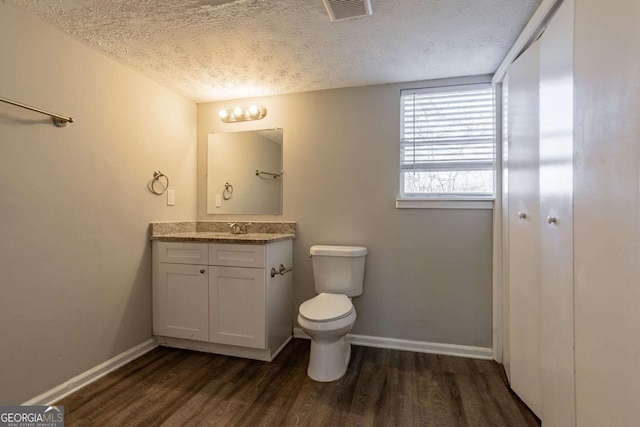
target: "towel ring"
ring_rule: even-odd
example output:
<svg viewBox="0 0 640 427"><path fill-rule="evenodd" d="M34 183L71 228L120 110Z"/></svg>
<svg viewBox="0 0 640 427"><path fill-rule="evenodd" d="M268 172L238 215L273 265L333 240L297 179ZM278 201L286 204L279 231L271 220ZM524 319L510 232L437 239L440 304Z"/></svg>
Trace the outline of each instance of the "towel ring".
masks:
<svg viewBox="0 0 640 427"><path fill-rule="evenodd" d="M156 170L153 174L153 179L149 183L148 188L152 193L157 195L161 195L165 193L169 186L169 178L160 171ZM160 182L162 186L162 190L156 190L155 186L156 182ZM167 181L164 185L159 179L163 178Z"/></svg>
<svg viewBox="0 0 640 427"><path fill-rule="evenodd" d="M224 200L228 200L231 199L233 192L233 186L227 182L225 183L225 187L222 195Z"/></svg>

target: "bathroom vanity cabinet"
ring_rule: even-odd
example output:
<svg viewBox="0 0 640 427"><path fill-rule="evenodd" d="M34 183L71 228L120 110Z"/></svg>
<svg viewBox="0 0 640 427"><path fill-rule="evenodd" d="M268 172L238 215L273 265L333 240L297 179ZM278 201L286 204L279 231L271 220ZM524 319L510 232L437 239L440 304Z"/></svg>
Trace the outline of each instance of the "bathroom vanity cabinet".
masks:
<svg viewBox="0 0 640 427"><path fill-rule="evenodd" d="M292 239L261 244L208 243L169 241L153 241L153 333L162 345L270 361L292 337L292 273L284 270L292 267Z"/></svg>

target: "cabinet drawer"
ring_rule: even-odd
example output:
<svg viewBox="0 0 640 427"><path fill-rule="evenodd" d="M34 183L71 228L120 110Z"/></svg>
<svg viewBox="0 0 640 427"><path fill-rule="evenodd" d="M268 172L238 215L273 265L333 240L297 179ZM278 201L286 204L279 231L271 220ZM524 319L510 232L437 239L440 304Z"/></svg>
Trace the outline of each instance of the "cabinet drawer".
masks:
<svg viewBox="0 0 640 427"><path fill-rule="evenodd" d="M195 264L206 265L208 261L208 244L204 243L162 242L158 242L158 254L157 254L159 262L164 263Z"/></svg>
<svg viewBox="0 0 640 427"><path fill-rule="evenodd" d="M264 268L265 264L265 245L228 244L209 244L209 265L226 266Z"/></svg>

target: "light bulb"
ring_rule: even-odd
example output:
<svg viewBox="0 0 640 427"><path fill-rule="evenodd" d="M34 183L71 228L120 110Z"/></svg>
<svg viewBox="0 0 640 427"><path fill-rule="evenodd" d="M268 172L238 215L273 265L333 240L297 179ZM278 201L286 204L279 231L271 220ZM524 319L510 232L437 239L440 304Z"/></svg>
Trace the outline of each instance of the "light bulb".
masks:
<svg viewBox="0 0 640 427"><path fill-rule="evenodd" d="M235 107L233 111L234 115L237 116L241 116L242 114L242 109L239 107Z"/></svg>
<svg viewBox="0 0 640 427"><path fill-rule="evenodd" d="M248 110L250 115L253 116L259 115L258 114L259 110L257 106L255 105L251 105Z"/></svg>
<svg viewBox="0 0 640 427"><path fill-rule="evenodd" d="M226 110L222 109L221 109L218 114L221 119L223 119L227 118L229 114L228 113Z"/></svg>

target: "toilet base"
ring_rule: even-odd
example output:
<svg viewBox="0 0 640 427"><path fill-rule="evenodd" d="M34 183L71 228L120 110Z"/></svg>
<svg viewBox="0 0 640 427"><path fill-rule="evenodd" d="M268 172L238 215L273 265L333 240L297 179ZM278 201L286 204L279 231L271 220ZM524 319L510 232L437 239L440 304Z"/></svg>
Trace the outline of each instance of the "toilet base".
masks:
<svg viewBox="0 0 640 427"><path fill-rule="evenodd" d="M331 342L323 341L312 339L311 344L309 365L307 372L309 377L314 380L320 382L331 382L339 379L346 373L351 354L351 346L343 337L338 340Z"/></svg>

